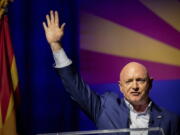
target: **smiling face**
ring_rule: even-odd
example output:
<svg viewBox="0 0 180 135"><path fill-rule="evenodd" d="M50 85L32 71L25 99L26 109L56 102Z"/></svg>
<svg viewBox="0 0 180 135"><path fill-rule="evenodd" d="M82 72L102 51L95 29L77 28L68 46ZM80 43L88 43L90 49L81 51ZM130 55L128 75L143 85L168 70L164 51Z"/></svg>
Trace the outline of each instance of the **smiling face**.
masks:
<svg viewBox="0 0 180 135"><path fill-rule="evenodd" d="M132 63L128 63L122 70L120 74L120 82L119 80L120 85L120 89L124 96L131 104L136 105L142 105L146 103L147 103L148 99L149 89L150 91L152 79L149 78L148 72L146 68L142 65L138 63L134 62L130 62Z"/></svg>

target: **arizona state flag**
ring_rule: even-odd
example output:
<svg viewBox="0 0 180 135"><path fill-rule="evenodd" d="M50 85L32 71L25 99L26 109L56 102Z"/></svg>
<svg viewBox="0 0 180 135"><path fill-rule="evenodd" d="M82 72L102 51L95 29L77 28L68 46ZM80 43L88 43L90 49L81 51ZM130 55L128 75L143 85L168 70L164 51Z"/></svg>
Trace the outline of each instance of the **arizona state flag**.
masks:
<svg viewBox="0 0 180 135"><path fill-rule="evenodd" d="M9 31L8 20L7 16L3 16L0 20L0 135L17 135L16 128L15 100L15 96L18 91L18 77L17 73L16 66L15 58L11 42L10 35Z"/></svg>

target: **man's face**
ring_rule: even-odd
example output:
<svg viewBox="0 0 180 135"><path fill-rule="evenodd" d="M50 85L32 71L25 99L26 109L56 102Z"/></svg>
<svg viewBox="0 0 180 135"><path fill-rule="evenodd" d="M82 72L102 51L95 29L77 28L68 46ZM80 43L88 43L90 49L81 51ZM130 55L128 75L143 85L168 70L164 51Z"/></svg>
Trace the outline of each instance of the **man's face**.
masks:
<svg viewBox="0 0 180 135"><path fill-rule="evenodd" d="M146 103L148 99L148 95L150 87L151 80L150 82L150 80L146 69L141 65L134 64L130 64L122 70L120 83L120 87L121 91L126 99L131 103L135 105L140 105Z"/></svg>

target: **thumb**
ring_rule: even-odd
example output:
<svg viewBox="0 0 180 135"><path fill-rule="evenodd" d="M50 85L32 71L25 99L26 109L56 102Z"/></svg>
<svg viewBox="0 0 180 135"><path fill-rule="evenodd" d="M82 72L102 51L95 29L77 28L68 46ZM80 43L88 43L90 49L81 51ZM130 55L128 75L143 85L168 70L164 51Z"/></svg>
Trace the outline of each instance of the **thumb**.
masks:
<svg viewBox="0 0 180 135"><path fill-rule="evenodd" d="M61 30L64 31L64 26L65 28L66 23L63 23L61 26Z"/></svg>

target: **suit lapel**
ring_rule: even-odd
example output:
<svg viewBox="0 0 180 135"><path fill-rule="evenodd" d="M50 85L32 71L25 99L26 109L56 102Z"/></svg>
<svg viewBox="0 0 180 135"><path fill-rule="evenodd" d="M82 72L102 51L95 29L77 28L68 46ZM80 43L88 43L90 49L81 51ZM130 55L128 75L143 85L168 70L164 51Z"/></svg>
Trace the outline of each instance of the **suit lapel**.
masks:
<svg viewBox="0 0 180 135"><path fill-rule="evenodd" d="M160 127L162 121L164 116L163 115L162 111L157 105L153 103L151 109L150 114L149 127ZM152 132L150 133L149 134L149 135L153 135L155 133ZM160 132L159 135L161 135Z"/></svg>
<svg viewBox="0 0 180 135"><path fill-rule="evenodd" d="M125 102L124 99L121 99L122 104L121 105L122 111L124 111L120 113L122 121L123 121L123 125L122 123L123 128L129 128L129 124L130 120L129 115L130 111L128 107L127 107ZM125 115L122 115L123 114Z"/></svg>
<svg viewBox="0 0 180 135"><path fill-rule="evenodd" d="M129 111L130 111L126 105L125 101L123 100L125 99L120 99L119 101L121 102L120 107L122 109L119 109L119 116L121 120L122 121L118 121L121 122L118 124L122 126L118 128L129 128L129 124L130 120L129 115ZM120 133L123 135L129 135L129 133Z"/></svg>

